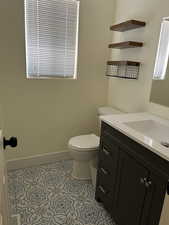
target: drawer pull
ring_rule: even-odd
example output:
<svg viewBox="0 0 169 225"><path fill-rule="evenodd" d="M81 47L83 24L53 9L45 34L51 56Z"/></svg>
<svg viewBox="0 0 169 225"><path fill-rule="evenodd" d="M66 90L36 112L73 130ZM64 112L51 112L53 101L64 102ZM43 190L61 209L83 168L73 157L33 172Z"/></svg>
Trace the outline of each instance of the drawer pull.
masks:
<svg viewBox="0 0 169 225"><path fill-rule="evenodd" d="M107 171L103 168L101 168L101 171L106 175L108 175L108 171Z"/></svg>
<svg viewBox="0 0 169 225"><path fill-rule="evenodd" d="M147 181L145 184L145 185L148 189L152 184L152 182L151 181Z"/></svg>
<svg viewBox="0 0 169 225"><path fill-rule="evenodd" d="M140 178L140 182L141 184L145 184L146 180L146 178Z"/></svg>
<svg viewBox="0 0 169 225"><path fill-rule="evenodd" d="M104 148L103 147L103 151L106 155L110 155L110 152L108 151Z"/></svg>
<svg viewBox="0 0 169 225"><path fill-rule="evenodd" d="M142 184L144 184L147 188L151 186L152 182L147 178L140 178L141 185Z"/></svg>
<svg viewBox="0 0 169 225"><path fill-rule="evenodd" d="M99 188L101 191L102 192L105 194L107 194L107 191L101 186L99 186Z"/></svg>

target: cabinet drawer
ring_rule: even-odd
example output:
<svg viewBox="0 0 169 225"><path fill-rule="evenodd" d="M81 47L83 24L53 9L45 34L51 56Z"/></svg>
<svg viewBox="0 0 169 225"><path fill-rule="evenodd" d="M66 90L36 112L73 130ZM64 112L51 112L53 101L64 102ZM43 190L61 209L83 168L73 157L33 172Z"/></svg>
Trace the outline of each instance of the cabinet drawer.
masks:
<svg viewBox="0 0 169 225"><path fill-rule="evenodd" d="M112 142L112 145L110 145L106 143L103 140L100 146L99 155L99 169L101 166L105 167L106 170L108 170L108 172L112 173L115 168L115 166L117 163L118 154L119 150L119 146L116 143Z"/></svg>
<svg viewBox="0 0 169 225"><path fill-rule="evenodd" d="M105 161L100 161L98 169L98 173L103 176L104 176L104 178L110 179L111 176L113 172L111 168L109 167Z"/></svg>
<svg viewBox="0 0 169 225"><path fill-rule="evenodd" d="M104 143L106 142L102 141L100 146L99 157L99 162L97 176L97 183L96 196L99 196L105 207L106 208L108 208L112 210L114 196L116 179L116 174L118 159L119 149L117 144L112 142L112 143L111 147L108 142ZM112 205L111 206L111 207L108 206Z"/></svg>
<svg viewBox="0 0 169 225"><path fill-rule="evenodd" d="M99 155L99 168L101 163L105 163L106 164L108 169L111 170L112 166L112 162L113 156L111 150L110 152L110 147L109 147L105 145L103 145L100 150Z"/></svg>
<svg viewBox="0 0 169 225"><path fill-rule="evenodd" d="M96 189L96 194L95 196L96 200L102 203L109 213L111 213L112 212L113 202L111 198L110 198L108 193L109 189L108 191L104 186L105 185L98 184L97 188Z"/></svg>
<svg viewBox="0 0 169 225"><path fill-rule="evenodd" d="M117 136L113 136L113 134L110 134L110 132L106 130L107 131L103 131L101 135L101 140L106 144L109 146L114 146L112 145L116 146L119 146L120 144L119 140L115 137Z"/></svg>
<svg viewBox="0 0 169 225"><path fill-rule="evenodd" d="M102 183L107 187L112 187L113 183L113 179L110 174L105 174L105 172L102 172L102 169L104 168L99 168L98 171L98 183Z"/></svg>

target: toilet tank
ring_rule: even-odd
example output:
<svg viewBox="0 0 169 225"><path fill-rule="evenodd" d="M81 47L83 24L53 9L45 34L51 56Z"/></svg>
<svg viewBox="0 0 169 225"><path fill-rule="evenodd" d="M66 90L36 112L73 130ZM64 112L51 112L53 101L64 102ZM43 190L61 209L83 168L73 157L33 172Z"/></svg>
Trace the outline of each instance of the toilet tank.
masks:
<svg viewBox="0 0 169 225"><path fill-rule="evenodd" d="M115 108L111 107L99 107L98 110L98 117L99 131L101 127L101 123L100 116L107 115L116 114L120 114L124 113Z"/></svg>

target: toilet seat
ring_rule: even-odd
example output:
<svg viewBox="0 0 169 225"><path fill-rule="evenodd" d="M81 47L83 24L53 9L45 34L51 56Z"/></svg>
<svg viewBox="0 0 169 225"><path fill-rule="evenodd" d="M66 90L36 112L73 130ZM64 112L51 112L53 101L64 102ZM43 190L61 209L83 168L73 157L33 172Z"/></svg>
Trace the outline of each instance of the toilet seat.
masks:
<svg viewBox="0 0 169 225"><path fill-rule="evenodd" d="M93 151L98 149L99 147L99 141L100 141L99 137L94 134L90 134L86 135L83 135L74 137L70 139L68 144L70 148L80 152Z"/></svg>

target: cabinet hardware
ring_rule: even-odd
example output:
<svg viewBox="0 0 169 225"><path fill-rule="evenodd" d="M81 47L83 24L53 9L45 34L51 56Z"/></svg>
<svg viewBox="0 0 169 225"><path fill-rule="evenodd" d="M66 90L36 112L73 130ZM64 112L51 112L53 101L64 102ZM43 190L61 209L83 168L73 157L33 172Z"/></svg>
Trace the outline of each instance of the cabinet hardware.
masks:
<svg viewBox="0 0 169 225"><path fill-rule="evenodd" d="M145 185L147 188L151 186L152 182L151 181L147 181L146 180Z"/></svg>
<svg viewBox="0 0 169 225"><path fill-rule="evenodd" d="M105 194L108 192L101 186L99 186L99 189Z"/></svg>
<svg viewBox="0 0 169 225"><path fill-rule="evenodd" d="M108 171L107 171L103 168L101 168L101 171L106 175L108 175Z"/></svg>
<svg viewBox="0 0 169 225"><path fill-rule="evenodd" d="M110 155L110 152L108 151L104 148L103 147L103 151L106 155Z"/></svg>
<svg viewBox="0 0 169 225"><path fill-rule="evenodd" d="M147 180L147 178L140 178L140 182L141 184L145 184Z"/></svg>
<svg viewBox="0 0 169 225"><path fill-rule="evenodd" d="M140 178L140 183L143 184L145 183L144 179L146 178Z"/></svg>
<svg viewBox="0 0 169 225"><path fill-rule="evenodd" d="M143 184L148 188L152 183L148 178L140 178L140 183Z"/></svg>

